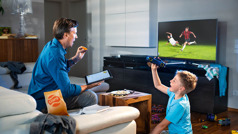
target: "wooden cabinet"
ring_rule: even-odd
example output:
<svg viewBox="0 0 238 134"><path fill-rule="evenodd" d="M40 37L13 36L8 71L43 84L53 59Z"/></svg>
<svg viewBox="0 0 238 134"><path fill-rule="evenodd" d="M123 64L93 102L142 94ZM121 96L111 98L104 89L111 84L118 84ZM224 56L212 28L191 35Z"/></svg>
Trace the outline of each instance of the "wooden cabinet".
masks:
<svg viewBox="0 0 238 134"><path fill-rule="evenodd" d="M0 39L0 62L13 61L30 62L34 62L37 60L38 56L38 39Z"/></svg>

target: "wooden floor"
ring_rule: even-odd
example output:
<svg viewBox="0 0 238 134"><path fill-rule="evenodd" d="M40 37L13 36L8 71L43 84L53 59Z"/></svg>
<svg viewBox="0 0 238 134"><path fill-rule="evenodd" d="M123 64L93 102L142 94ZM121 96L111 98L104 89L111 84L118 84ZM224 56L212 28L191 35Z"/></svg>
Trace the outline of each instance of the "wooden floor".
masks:
<svg viewBox="0 0 238 134"><path fill-rule="evenodd" d="M232 123L228 126L221 126L216 122L207 121L203 122L200 122L199 119L203 119L205 120L207 115L205 114L198 113L194 112L191 113L191 119L193 131L194 134L231 134L231 130L238 130L238 111L230 110L225 112L217 114L218 119L221 118L230 118L231 122ZM161 121L165 116L165 113L161 113L160 116ZM202 125L204 125L208 126L208 128L203 130ZM152 126L151 130L153 130L153 128L158 124L152 124Z"/></svg>

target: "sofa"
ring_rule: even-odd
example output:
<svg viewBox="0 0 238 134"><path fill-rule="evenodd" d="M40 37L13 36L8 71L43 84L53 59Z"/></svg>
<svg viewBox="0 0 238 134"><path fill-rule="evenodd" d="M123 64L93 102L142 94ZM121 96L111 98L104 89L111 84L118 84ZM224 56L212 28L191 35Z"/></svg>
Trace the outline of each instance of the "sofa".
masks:
<svg viewBox="0 0 238 134"><path fill-rule="evenodd" d="M93 114L85 114L83 115L75 114L75 109L73 112L69 111L69 115L75 119L77 123L77 131L81 134L85 134L89 133L96 134L136 134L136 124L134 120L139 116L139 111L135 108L127 106L123 106L119 107L109 107L106 111L100 112ZM0 108L1 106L0 114L0 134L26 134L30 132L30 125L38 115L43 114L36 109L36 102L33 97L27 94L5 88L0 86Z"/></svg>
<svg viewBox="0 0 238 134"><path fill-rule="evenodd" d="M36 102L34 98L27 94L26 95L31 78L33 68L35 63L25 63L26 71L22 74L18 75L19 86L23 87L19 89L10 89L14 84L9 74L10 71L6 68L0 67L0 108L1 106L0 115L0 134L24 134L29 133L30 129L30 125L35 119L38 115L42 114L40 111L36 110ZM96 134L130 134L136 134L136 123L134 120L140 115L139 111L135 108L127 106L122 106L120 107L110 107L108 110L94 114L83 114L85 115L74 114L75 110L71 111L68 111L70 116L71 116L76 120L77 124L77 131L81 134L85 134L89 133ZM100 86L89 89L95 91L98 95L105 92L109 89L109 85L104 82ZM85 84L84 78L70 76L71 83L80 85Z"/></svg>

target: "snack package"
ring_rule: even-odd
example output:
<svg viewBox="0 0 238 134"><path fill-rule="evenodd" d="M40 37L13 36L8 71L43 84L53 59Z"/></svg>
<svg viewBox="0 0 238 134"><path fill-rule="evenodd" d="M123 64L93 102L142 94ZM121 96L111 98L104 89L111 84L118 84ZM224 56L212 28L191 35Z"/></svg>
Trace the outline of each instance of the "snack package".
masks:
<svg viewBox="0 0 238 134"><path fill-rule="evenodd" d="M61 90L60 89L56 90L47 92L44 92L45 100L47 107L48 113L56 115L65 115L69 116L67 111L67 107L65 102L62 96Z"/></svg>
<svg viewBox="0 0 238 134"><path fill-rule="evenodd" d="M88 50L86 47L82 46L82 47L84 50Z"/></svg>

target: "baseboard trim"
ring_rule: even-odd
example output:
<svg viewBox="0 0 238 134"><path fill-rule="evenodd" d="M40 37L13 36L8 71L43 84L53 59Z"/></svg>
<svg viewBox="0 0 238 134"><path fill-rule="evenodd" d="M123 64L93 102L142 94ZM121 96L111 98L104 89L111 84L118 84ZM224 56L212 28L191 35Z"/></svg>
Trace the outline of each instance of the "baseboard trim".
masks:
<svg viewBox="0 0 238 134"><path fill-rule="evenodd" d="M229 108L228 106L228 111L233 112L238 112L238 109L233 108Z"/></svg>

